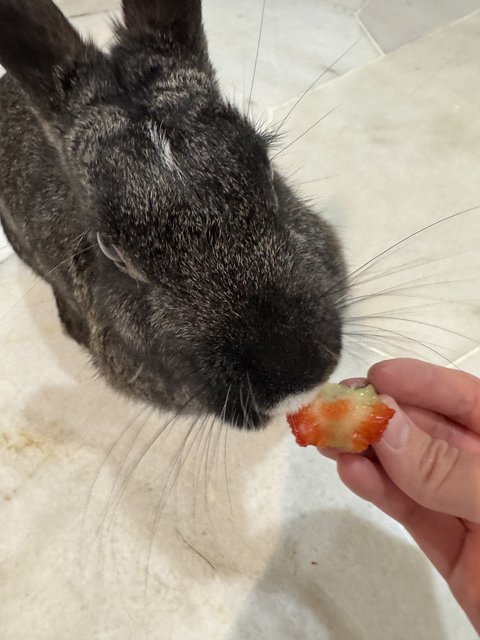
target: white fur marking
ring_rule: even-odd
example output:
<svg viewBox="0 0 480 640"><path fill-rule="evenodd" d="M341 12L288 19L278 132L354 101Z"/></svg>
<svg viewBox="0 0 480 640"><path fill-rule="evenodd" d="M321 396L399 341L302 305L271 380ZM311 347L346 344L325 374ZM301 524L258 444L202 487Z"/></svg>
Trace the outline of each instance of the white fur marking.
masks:
<svg viewBox="0 0 480 640"><path fill-rule="evenodd" d="M161 130L158 124L153 121L149 121L147 124L147 130L150 138L156 149L162 153L167 168L172 171L177 171L178 168L174 158L169 140Z"/></svg>
<svg viewBox="0 0 480 640"><path fill-rule="evenodd" d="M276 407L267 413L272 417L284 416L294 413L311 402L318 393L323 384L320 384L312 390L289 396L276 405Z"/></svg>

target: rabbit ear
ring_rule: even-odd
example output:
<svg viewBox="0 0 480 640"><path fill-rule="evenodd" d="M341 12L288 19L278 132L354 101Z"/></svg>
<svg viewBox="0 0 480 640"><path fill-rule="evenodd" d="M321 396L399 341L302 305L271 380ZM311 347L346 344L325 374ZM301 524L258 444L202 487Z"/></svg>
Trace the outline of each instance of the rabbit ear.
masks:
<svg viewBox="0 0 480 640"><path fill-rule="evenodd" d="M122 0L124 17L127 30L134 33L151 32L163 33L176 44L193 46L203 34L201 0Z"/></svg>
<svg viewBox="0 0 480 640"><path fill-rule="evenodd" d="M0 63L12 74L29 96L38 102L47 103L50 108L57 106L64 99L69 83L68 76L77 65L88 61L92 54L99 53L92 45L85 44L77 32L51 0L0 0Z"/></svg>

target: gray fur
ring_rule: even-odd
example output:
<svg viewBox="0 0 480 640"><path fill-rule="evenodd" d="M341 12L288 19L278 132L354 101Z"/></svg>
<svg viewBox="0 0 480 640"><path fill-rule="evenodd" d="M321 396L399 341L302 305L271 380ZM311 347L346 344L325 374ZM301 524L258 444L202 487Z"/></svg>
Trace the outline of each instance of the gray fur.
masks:
<svg viewBox="0 0 480 640"><path fill-rule="evenodd" d="M89 351L97 368L116 389L167 408L214 412L233 424L252 427L264 424L268 413L285 396L312 388L332 371L341 349L341 320L336 291L343 285L344 267L339 245L330 227L304 204L277 172L272 173L268 153L271 141L221 96L207 54L199 0L123 0L126 26L117 25L117 43L108 55L81 41L50 0L0 0L0 62L10 71L0 82L0 214L5 232L19 256L53 287L62 323L71 336ZM119 261L108 260L97 243L97 233L110 244ZM19 41L2 36L24 27Z"/></svg>

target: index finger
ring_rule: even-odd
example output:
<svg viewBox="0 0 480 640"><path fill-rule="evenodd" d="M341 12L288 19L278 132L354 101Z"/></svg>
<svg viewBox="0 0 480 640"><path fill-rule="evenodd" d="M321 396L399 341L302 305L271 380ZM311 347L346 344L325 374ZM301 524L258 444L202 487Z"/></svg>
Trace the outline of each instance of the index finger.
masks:
<svg viewBox="0 0 480 640"><path fill-rule="evenodd" d="M427 409L448 417L459 424L463 425L480 434L480 380L474 376L464 372L446 368L412 359L395 359L378 363L371 368L368 374L368 378L378 392L393 396L399 404L407 404Z"/></svg>

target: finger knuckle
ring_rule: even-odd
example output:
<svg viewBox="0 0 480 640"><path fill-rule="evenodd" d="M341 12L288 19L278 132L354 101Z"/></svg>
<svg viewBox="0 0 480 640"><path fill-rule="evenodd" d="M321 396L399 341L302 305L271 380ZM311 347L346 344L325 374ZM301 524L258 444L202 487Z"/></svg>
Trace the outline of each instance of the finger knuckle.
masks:
<svg viewBox="0 0 480 640"><path fill-rule="evenodd" d="M451 476L452 472L456 465L460 454L459 450L451 446L445 441L441 439L432 439L421 454L418 461L418 470L420 483L416 482L418 497L422 502L427 503L425 506L432 506L440 495L445 484ZM416 480L412 477L412 481Z"/></svg>

